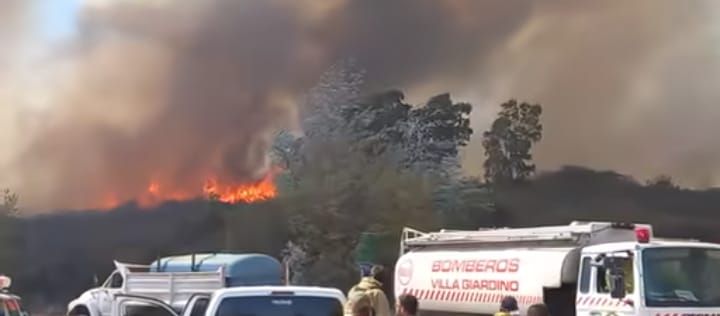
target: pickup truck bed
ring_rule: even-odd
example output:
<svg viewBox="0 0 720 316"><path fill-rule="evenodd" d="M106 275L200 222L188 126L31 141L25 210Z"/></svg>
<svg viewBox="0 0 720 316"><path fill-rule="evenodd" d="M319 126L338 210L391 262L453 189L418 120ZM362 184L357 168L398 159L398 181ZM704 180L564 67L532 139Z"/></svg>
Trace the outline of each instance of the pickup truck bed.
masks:
<svg viewBox="0 0 720 316"><path fill-rule="evenodd" d="M214 291L225 287L225 280L222 266L216 272L132 272L128 267L118 263L117 265L119 269L124 269L125 280L122 293L153 298L159 300L176 308L182 308L187 302L193 294L211 293Z"/></svg>

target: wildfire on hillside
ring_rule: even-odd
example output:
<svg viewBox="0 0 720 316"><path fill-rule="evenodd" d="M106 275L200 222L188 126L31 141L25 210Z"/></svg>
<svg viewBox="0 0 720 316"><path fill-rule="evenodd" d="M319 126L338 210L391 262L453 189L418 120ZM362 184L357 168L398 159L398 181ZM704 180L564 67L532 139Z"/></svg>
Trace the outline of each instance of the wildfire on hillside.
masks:
<svg viewBox="0 0 720 316"><path fill-rule="evenodd" d="M221 183L215 179L211 179L207 181L203 189L203 191L207 197L216 197L220 201L228 203L238 203L242 202L247 203L251 203L271 199L277 196L277 189L274 183L272 173L268 173L263 179L255 183L236 185Z"/></svg>
<svg viewBox="0 0 720 316"><path fill-rule="evenodd" d="M135 199L138 204L142 207L152 207L167 201L181 201L199 198L214 198L222 202L235 204L236 203L253 203L268 200L277 196L277 189L274 182L274 178L275 172L268 172L261 180L253 182L237 183L219 181L217 177L208 177L203 186L194 190L189 190L177 189L170 185L164 185L158 181L152 180L142 194ZM116 207L121 204L121 200L114 194L108 194L103 199L100 208L105 209L110 209Z"/></svg>

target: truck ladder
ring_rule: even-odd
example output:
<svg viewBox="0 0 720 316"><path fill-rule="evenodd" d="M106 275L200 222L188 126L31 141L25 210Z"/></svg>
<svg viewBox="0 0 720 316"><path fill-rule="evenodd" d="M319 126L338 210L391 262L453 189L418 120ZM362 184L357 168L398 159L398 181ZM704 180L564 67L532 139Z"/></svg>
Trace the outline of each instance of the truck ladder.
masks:
<svg viewBox="0 0 720 316"><path fill-rule="evenodd" d="M437 232L423 232L410 228L403 229L400 248L402 254L415 247L450 245L474 245L497 246L509 244L525 244L536 247L559 246L584 246L590 244L592 240L607 242L632 240L634 236L634 225L604 222L573 222L569 225L522 228L510 228L482 229L475 231L441 230ZM620 233L617 238L612 235L616 233Z"/></svg>

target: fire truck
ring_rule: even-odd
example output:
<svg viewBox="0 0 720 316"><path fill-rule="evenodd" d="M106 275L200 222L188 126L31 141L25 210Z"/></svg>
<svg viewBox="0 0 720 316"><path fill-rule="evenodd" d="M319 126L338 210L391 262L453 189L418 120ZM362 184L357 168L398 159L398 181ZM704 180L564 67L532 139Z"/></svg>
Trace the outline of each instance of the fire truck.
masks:
<svg viewBox="0 0 720 316"><path fill-rule="evenodd" d="M665 316L720 315L720 245L692 240L655 239L651 225L604 222L585 222L575 221L568 225L524 228L481 229L474 231L441 230L427 233L408 228L403 229L400 248L400 256L396 264L394 283L395 295L410 294L417 296L423 315L491 315L497 311L504 296L515 296L522 314L535 303L545 303L554 316L638 315Z"/></svg>

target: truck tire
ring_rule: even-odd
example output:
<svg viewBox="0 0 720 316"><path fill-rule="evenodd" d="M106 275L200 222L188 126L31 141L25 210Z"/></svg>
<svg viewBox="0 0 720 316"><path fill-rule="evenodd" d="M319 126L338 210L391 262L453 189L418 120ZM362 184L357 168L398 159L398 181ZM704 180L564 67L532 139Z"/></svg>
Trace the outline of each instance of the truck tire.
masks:
<svg viewBox="0 0 720 316"><path fill-rule="evenodd" d="M73 310L68 313L68 316L91 316L89 311L86 307L82 306L78 306L80 307L75 307Z"/></svg>

